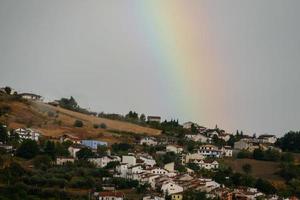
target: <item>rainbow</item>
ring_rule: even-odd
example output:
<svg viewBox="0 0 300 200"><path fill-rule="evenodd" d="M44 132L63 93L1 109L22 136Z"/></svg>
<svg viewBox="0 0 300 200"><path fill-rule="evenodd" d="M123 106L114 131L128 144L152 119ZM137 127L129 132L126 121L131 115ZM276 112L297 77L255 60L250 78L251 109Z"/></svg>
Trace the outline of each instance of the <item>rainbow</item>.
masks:
<svg viewBox="0 0 300 200"><path fill-rule="evenodd" d="M207 123L212 116L208 116L210 112L205 106L213 104L213 99L206 98L208 94L211 98L216 90L214 83L218 83L221 77L214 71L215 61L209 32L207 20L202 9L200 13L194 9L191 1L178 1L180 0L164 1L150 0L148 1L139 1L138 6L139 16L142 15L141 24L148 39L151 44L152 51L157 59L157 63L162 67L162 78L166 78L168 83L168 95L173 103L172 107L177 110L178 116L184 116L186 120L195 120Z"/></svg>

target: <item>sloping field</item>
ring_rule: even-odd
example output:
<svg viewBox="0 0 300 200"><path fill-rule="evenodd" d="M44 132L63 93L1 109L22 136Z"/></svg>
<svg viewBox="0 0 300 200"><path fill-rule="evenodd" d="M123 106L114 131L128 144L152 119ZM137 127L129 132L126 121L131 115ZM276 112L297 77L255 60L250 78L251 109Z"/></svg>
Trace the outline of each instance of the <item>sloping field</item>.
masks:
<svg viewBox="0 0 300 200"><path fill-rule="evenodd" d="M87 138L100 139L111 143L123 141L122 139L128 140L128 138L124 137L122 133L130 133L150 135L153 136L160 135L161 131L156 129L149 128L126 122L101 118L71 111L59 107L55 107L41 102L31 102L7 101L0 101L0 106L8 106L11 108L11 112L5 116L0 117L0 121L7 123L10 128L29 127L39 130L46 136L57 137L65 133L69 133L82 138ZM76 119L83 121L85 127L79 128L75 128L73 125ZM96 124L100 125L101 123L105 123L107 127L106 129L99 128L95 129L92 125Z"/></svg>
<svg viewBox="0 0 300 200"><path fill-rule="evenodd" d="M224 163L229 166L236 172L243 173L242 165L249 164L252 166L252 171L251 175L252 175L257 178L261 178L270 180L271 181L282 181L283 179L279 176L274 173L278 172L280 163L274 162L264 161L260 161L252 159L226 159L225 158Z"/></svg>

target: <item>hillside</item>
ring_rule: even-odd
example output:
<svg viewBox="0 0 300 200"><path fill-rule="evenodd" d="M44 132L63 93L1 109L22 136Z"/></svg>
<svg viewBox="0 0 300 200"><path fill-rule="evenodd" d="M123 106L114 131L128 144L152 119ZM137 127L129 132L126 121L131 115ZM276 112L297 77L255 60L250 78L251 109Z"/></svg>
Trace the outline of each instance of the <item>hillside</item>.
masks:
<svg viewBox="0 0 300 200"><path fill-rule="evenodd" d="M0 100L0 108L5 106L10 108L10 112L4 116L0 117L0 121L8 124L9 128L31 127L40 131L46 136L57 137L65 133L69 133L84 139L90 138L97 139L101 139L112 143L130 139L126 133L142 134L154 136L156 135L160 135L161 131L159 130L141 126L127 122L120 121L101 118L80 113L49 105L41 102L8 100ZM79 119L84 123L84 127L80 128L75 128L73 125L75 120ZM99 128L95 129L92 125L96 124L98 125L102 123L106 124L107 128L103 129Z"/></svg>
<svg viewBox="0 0 300 200"><path fill-rule="evenodd" d="M279 181L279 182L283 180L279 175L276 175L276 172L278 172L280 168L280 163L276 162L265 161L261 161L252 159L237 159L229 158L224 160L224 163L229 166L236 172L243 173L242 165L249 164L252 166L252 171L251 175L257 178L262 178L270 180L275 182Z"/></svg>

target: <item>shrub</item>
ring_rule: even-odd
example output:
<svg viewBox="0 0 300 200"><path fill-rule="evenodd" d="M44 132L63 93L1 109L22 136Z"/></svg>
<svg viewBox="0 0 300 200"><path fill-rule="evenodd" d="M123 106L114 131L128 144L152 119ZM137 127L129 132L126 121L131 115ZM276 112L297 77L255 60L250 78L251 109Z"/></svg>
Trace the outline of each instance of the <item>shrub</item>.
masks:
<svg viewBox="0 0 300 200"><path fill-rule="evenodd" d="M107 128L107 125L105 123L101 123L100 126L100 128L105 129Z"/></svg>
<svg viewBox="0 0 300 200"><path fill-rule="evenodd" d="M74 127L83 127L83 122L79 120L75 120L74 125Z"/></svg>

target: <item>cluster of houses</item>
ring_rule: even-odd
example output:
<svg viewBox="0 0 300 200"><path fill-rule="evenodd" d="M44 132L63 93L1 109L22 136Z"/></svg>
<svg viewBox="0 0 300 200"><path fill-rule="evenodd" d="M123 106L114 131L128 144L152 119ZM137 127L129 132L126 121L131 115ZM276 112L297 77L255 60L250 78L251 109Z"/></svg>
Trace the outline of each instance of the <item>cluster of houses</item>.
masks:
<svg viewBox="0 0 300 200"><path fill-rule="evenodd" d="M270 149L275 149L279 151L281 151L281 149L274 147L275 142L276 144L277 139L275 135L260 135L260 136L256 138L256 137L245 136L241 139L238 141L234 143L234 149L239 150L246 150L251 152L255 150L256 149L260 148L265 150Z"/></svg>

